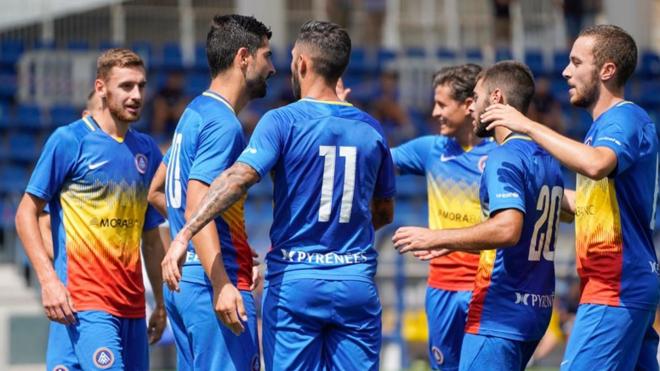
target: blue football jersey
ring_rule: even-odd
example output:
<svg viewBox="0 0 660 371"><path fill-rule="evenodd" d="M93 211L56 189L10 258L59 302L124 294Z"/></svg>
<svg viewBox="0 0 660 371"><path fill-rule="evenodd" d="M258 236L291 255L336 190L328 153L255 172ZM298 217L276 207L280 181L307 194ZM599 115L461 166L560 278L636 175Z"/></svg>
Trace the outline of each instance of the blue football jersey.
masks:
<svg viewBox="0 0 660 371"><path fill-rule="evenodd" d="M347 103L322 101L305 98L286 106L270 111L259 122L247 147L238 160L254 168L262 178L271 170L274 184L274 210L271 231L272 250L267 254L268 271L266 277L269 281L300 278L372 280L376 269L377 252L374 247L374 231L371 221L370 205L373 198L391 198L395 193L393 166L389 149L379 123L367 114Z"/></svg>
<svg viewBox="0 0 660 371"><path fill-rule="evenodd" d="M236 160L245 147L245 142L242 127L231 106L223 97L211 91L206 91L195 99L187 106L176 127L171 147L163 160L167 164L166 187L167 209L171 235L175 236L185 224L186 199L188 182L194 180L209 184ZM244 213L244 197L215 220L221 246L224 265L230 279L240 290L249 290L252 279L252 257L245 230ZM190 282L206 284L210 283L190 242L181 280Z"/></svg>
<svg viewBox="0 0 660 371"><path fill-rule="evenodd" d="M490 215L506 209L516 209L525 214L519 242L514 246L492 250L482 251L466 327L467 333L495 336L521 341L538 341L545 332L551 316L554 293L554 253L563 193L563 182L559 164L552 156L526 136L512 135L502 145L492 150L487 159L480 190L480 196L483 210Z"/></svg>

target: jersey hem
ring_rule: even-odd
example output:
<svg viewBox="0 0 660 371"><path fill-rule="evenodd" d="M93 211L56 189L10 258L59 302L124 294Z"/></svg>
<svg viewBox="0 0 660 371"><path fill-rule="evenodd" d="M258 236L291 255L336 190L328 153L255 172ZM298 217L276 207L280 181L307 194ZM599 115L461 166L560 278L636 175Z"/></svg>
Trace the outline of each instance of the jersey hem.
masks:
<svg viewBox="0 0 660 371"><path fill-rule="evenodd" d="M509 340L528 342L529 341L537 341L541 339L542 335L536 338L529 338L515 333L511 333L507 332L494 330L490 329L485 329L481 326L477 331L471 330L466 330L466 332L474 335L489 336L497 337Z"/></svg>
<svg viewBox="0 0 660 371"><path fill-rule="evenodd" d="M74 303L76 312L89 311L100 311L105 312L117 317L122 318L129 318L133 319L146 317L146 308L143 306L140 311L123 311L108 307L104 306L88 305L75 305Z"/></svg>

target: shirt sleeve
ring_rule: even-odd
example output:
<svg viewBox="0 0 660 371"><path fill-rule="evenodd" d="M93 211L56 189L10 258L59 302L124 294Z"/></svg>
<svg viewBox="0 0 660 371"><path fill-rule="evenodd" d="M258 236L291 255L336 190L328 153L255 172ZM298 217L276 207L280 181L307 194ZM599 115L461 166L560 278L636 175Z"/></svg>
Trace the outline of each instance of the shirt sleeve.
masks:
<svg viewBox="0 0 660 371"><path fill-rule="evenodd" d="M284 136L283 132L285 123L278 119L277 115L273 110L264 115L257 125L253 133L247 146L237 160L250 166L257 172L262 179L278 161L284 145Z"/></svg>
<svg viewBox="0 0 660 371"><path fill-rule="evenodd" d="M220 121L214 120L206 123L202 128L198 134L197 146L194 160L190 172L189 179L195 179L203 182L207 184L211 184L215 178L232 165L245 146L245 142L242 130L239 123L234 121Z"/></svg>
<svg viewBox="0 0 660 371"><path fill-rule="evenodd" d="M486 162L482 180L483 186L485 186L488 198L488 214L491 215L498 210L511 209L517 209L525 213L525 203L524 172L522 166L522 160L519 155L510 151L506 151L503 147L500 147L491 152Z"/></svg>
<svg viewBox="0 0 660 371"><path fill-rule="evenodd" d="M403 175L409 174L418 175L424 175L425 173L426 162L428 154L431 150L436 138L433 136L424 136L407 142L397 147L392 149L392 160L398 171Z"/></svg>
<svg viewBox="0 0 660 371"><path fill-rule="evenodd" d="M617 158L617 165L612 175L617 175L623 172L627 169L636 161L639 156L640 140L639 130L643 127L637 123L628 121L624 123L620 120L602 122L592 142L592 147L605 147L611 149L615 154Z"/></svg>
<svg viewBox="0 0 660 371"><path fill-rule="evenodd" d="M52 197L60 191L63 184L76 164L79 147L79 141L75 137L68 127L63 127L56 130L47 141L45 145L42 153L34 169L26 189L26 192L46 201L50 201Z"/></svg>
<svg viewBox="0 0 660 371"><path fill-rule="evenodd" d="M150 165L149 170L149 183L150 183L158 168L160 164L163 160L163 157L157 144L148 136L150 142L151 148L149 160ZM161 214L152 206L148 204L147 209L145 213L145 220L143 228L143 231L149 230L154 228L160 225L165 220Z"/></svg>
<svg viewBox="0 0 660 371"><path fill-rule="evenodd" d="M382 142L381 141L383 155L376 181L373 198L387 198L394 197L396 193L395 182L394 166L390 149L387 145L384 138Z"/></svg>
<svg viewBox="0 0 660 371"><path fill-rule="evenodd" d="M166 152L162 159L162 161L166 167L168 165L170 157L171 157L171 148L172 150L171 146Z"/></svg>

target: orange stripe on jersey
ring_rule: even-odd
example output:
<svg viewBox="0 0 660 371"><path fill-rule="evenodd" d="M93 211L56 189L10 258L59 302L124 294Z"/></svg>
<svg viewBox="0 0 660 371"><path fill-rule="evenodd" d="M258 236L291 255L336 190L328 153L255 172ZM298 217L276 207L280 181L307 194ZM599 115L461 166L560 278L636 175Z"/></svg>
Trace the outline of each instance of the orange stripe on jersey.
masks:
<svg viewBox="0 0 660 371"><path fill-rule="evenodd" d="M434 229L459 228L469 227L478 223L482 220L482 213L479 198L479 182L471 183L461 180L445 179L438 177L434 179L427 178L429 213L429 228ZM434 259L430 265L428 283L430 287L447 290L465 291L473 289L475 277L479 263L479 255L459 252L455 252L449 255Z"/></svg>
<svg viewBox="0 0 660 371"><path fill-rule="evenodd" d="M581 279L582 291L580 303L601 304L615 306L620 305L620 291L623 261L623 242L620 215L614 180L606 178L596 181L578 174L577 179L576 202L576 238L577 270Z"/></svg>
<svg viewBox="0 0 660 371"><path fill-rule="evenodd" d="M483 250L480 255L479 265L475 280L475 285L469 306L468 315L465 331L469 333L477 334L479 330L482 313L489 286L490 286L497 250Z"/></svg>
<svg viewBox="0 0 660 371"><path fill-rule="evenodd" d="M247 196L243 196L239 201L234 204L222 214L222 218L228 224L231 240L236 252L238 266L237 279L237 288L240 290L249 290L252 283L252 266L253 266L251 249L248 242L247 234L245 230L244 211L244 204Z"/></svg>
<svg viewBox="0 0 660 371"><path fill-rule="evenodd" d="M74 307L78 310L103 310L118 316L128 318L137 318L145 316L144 292L141 269L140 246L145 213L147 206L147 190L135 184L96 182L90 185L84 185L69 183L64 185L61 192L63 223L66 236L67 270L67 287L72 296Z"/></svg>

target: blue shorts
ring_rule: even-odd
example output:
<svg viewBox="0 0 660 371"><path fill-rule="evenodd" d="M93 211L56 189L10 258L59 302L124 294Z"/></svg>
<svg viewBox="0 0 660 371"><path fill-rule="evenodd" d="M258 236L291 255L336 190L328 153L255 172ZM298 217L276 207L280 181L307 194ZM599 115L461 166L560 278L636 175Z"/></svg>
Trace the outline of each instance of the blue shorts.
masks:
<svg viewBox="0 0 660 371"><path fill-rule="evenodd" d="M451 291L429 287L426 291L426 311L429 333L429 339L428 350L431 367L435 370L452 371L458 369L469 303L472 293L471 291Z"/></svg>
<svg viewBox="0 0 660 371"><path fill-rule="evenodd" d="M478 371L486 369L490 371L513 371L517 370L524 371L539 342L540 341L520 341L491 336L466 333L464 337L460 359L459 371Z"/></svg>
<svg viewBox="0 0 660 371"><path fill-rule="evenodd" d="M51 323L48 342L47 359L47 370L149 370L148 342L146 322L144 318L134 319L120 318L102 311L82 311L75 314L77 321L74 325L63 325L56 323Z"/></svg>
<svg viewBox="0 0 660 371"><path fill-rule="evenodd" d="M240 336L234 335L218 318L214 310L212 286L182 281L179 292L172 292L164 287L166 307L174 335L177 348L177 370L181 371L190 370L260 370L260 364L255 301L250 291L241 291L242 298L248 317L247 323L243 323L245 330Z"/></svg>
<svg viewBox="0 0 660 371"><path fill-rule="evenodd" d="M658 336L652 326L655 318L655 310L646 310L591 304L581 304L578 308L574 324L561 365L561 370L658 370L657 352L658 346Z"/></svg>
<svg viewBox="0 0 660 371"><path fill-rule="evenodd" d="M381 341L381 306L375 283L349 280L341 281L317 279L299 279L271 285L265 288L263 296L263 346L265 367L266 371L277 370L357 370L361 371L378 370Z"/></svg>

